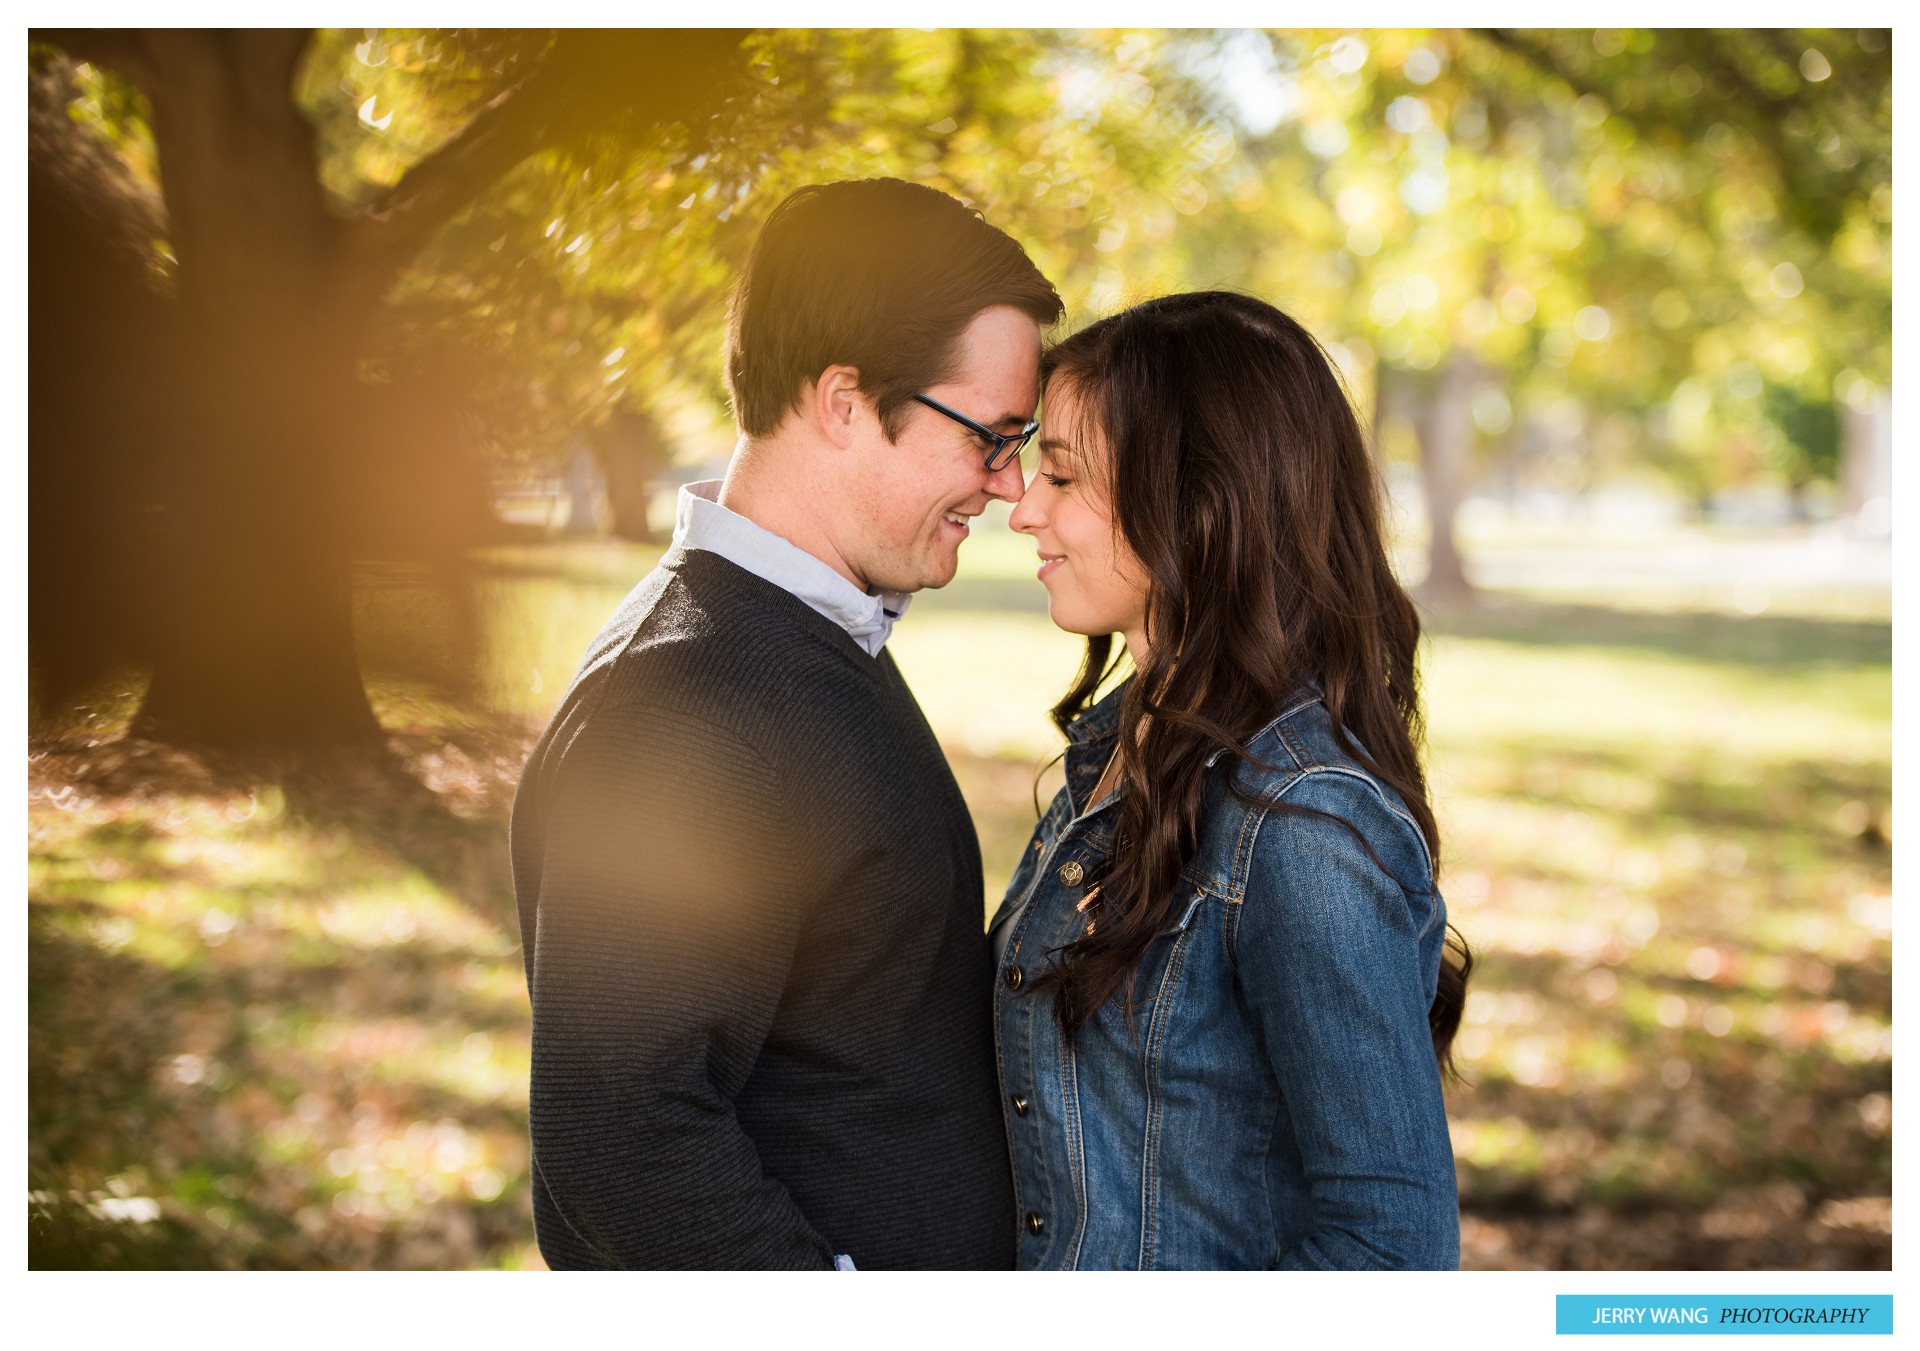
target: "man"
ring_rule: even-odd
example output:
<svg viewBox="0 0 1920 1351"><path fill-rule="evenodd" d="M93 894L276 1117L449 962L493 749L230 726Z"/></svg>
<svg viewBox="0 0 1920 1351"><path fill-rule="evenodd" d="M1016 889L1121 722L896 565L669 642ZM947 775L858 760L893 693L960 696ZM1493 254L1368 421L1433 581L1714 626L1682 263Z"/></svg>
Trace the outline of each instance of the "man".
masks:
<svg viewBox="0 0 1920 1351"><path fill-rule="evenodd" d="M726 356L739 442L724 482L683 489L673 546L599 634L522 778L511 827L514 873L533 1006L532 1175L538 1243L552 1267L987 1268L1013 1265L1015 1212L997 1086L978 844L963 800L923 715L883 645L910 592L950 581L972 516L1021 494L1017 448L1033 431L1041 327L1060 318L1060 298L1015 242L949 196L883 178L801 188L767 220L734 295Z"/></svg>

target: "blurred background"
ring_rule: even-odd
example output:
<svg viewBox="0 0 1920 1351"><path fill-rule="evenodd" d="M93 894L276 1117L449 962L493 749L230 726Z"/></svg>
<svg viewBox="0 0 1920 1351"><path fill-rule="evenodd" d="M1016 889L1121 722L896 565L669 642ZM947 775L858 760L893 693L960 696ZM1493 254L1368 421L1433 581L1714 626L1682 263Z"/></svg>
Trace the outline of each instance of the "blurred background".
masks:
<svg viewBox="0 0 1920 1351"><path fill-rule="evenodd" d="M719 373L726 291L765 213L799 183L892 173L954 192L1022 241L1064 294L1073 326L1160 292L1225 285L1270 298L1320 335L1375 439L1403 578L1424 604L1429 749L1451 916L1480 955L1458 1048L1468 1082L1449 1094L1469 1268L1889 1268L1891 1251L1890 38L1886 30L894 31L34 31L30 36L29 1244L35 1267L538 1267L527 1195L528 1014L504 839L515 776L591 634L662 551L678 483L721 473L732 442ZM979 825L991 909L1057 772L1046 708L1074 675L1081 644L1050 627L1028 544L1000 516L975 531L952 586L922 595L890 643L948 751Z"/></svg>

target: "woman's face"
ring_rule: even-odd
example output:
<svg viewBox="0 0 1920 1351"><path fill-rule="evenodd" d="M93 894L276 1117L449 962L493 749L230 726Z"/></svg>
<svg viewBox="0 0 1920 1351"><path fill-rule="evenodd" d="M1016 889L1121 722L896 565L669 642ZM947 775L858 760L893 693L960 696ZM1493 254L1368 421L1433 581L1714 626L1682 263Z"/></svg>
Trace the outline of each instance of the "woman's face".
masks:
<svg viewBox="0 0 1920 1351"><path fill-rule="evenodd" d="M1114 521L1106 487L1110 462L1106 444L1091 419L1083 416L1083 401L1071 384L1056 378L1045 390L1043 428L1038 441L1038 469L1009 519L1013 528L1034 538L1041 561L1037 574L1048 591L1050 618L1063 630L1086 635L1123 634L1137 663L1144 655L1147 586L1144 568L1126 544Z"/></svg>

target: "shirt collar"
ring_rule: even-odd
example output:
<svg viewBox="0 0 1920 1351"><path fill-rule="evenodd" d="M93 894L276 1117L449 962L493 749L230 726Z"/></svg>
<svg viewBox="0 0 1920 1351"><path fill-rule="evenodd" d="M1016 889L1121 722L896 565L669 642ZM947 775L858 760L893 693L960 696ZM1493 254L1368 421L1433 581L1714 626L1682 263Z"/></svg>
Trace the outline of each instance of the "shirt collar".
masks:
<svg viewBox="0 0 1920 1351"><path fill-rule="evenodd" d="M673 544L714 553L786 591L845 630L870 655L876 658L912 599L907 593L884 591L866 594L826 563L751 520L718 504L721 480L715 479L684 485L678 496Z"/></svg>

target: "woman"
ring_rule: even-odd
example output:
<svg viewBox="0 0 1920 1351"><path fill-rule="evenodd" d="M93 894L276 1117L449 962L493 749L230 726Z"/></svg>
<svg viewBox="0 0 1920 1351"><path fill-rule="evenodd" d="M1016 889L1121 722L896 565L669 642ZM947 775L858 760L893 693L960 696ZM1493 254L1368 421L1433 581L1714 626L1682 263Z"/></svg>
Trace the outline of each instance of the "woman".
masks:
<svg viewBox="0 0 1920 1351"><path fill-rule="evenodd" d="M1471 958L1447 953L1446 909L1433 881L1439 844L1417 753L1416 611L1388 568L1375 477L1344 391L1312 337L1276 308L1236 293L1198 293L1154 300L1089 326L1047 354L1039 470L1011 522L1036 541L1053 621L1090 640L1079 680L1052 711L1067 737L1066 784L1040 822L991 928L997 959L996 1030L1018 1198L1021 1268L1454 1268L1459 1253L1455 1181L1441 1088ZM1122 634L1136 674L1095 704L1115 632Z"/></svg>

